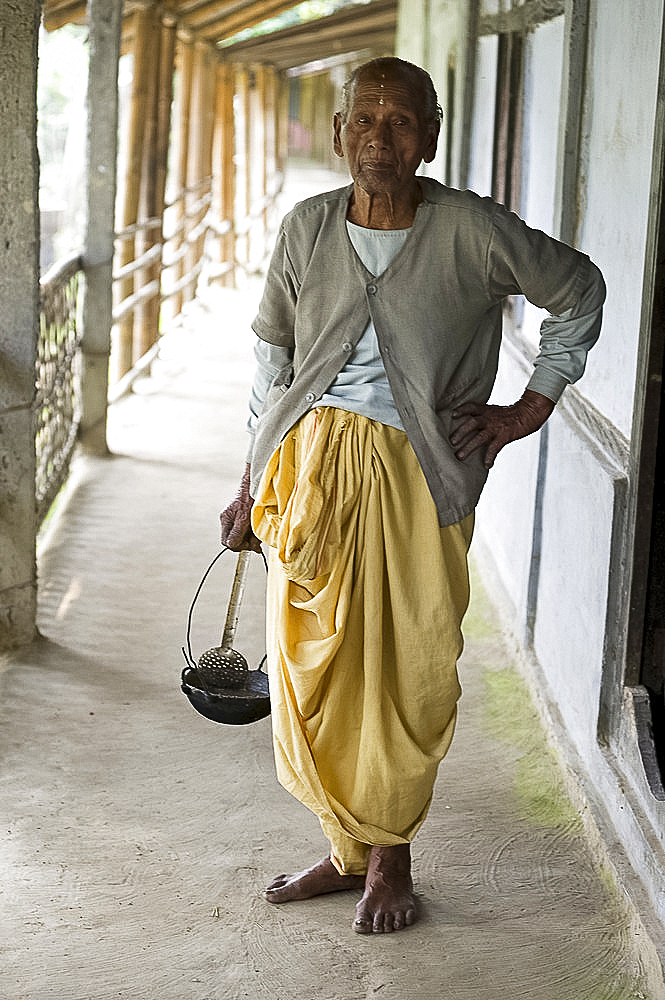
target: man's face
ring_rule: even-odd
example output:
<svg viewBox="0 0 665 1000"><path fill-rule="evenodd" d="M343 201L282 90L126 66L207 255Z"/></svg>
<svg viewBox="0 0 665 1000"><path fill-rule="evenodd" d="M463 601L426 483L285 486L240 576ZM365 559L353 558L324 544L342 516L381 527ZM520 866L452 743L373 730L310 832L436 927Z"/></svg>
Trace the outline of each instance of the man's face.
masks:
<svg viewBox="0 0 665 1000"><path fill-rule="evenodd" d="M380 74L373 70L362 72L355 85L352 102L346 121L335 114L334 127L334 148L337 155L347 157L350 172L354 182L369 194L387 194L394 197L411 190L414 175L422 161L430 162L435 156L438 129L424 125L419 114L419 108L422 104L422 94L404 77L398 74Z"/></svg>

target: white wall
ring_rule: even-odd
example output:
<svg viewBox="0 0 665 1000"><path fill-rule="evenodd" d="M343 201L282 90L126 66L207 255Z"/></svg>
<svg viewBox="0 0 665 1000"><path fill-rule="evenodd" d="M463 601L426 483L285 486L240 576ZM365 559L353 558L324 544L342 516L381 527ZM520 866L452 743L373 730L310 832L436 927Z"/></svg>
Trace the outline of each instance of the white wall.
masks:
<svg viewBox="0 0 665 1000"><path fill-rule="evenodd" d="M586 112L585 117L584 179L581 204L582 222L577 242L591 255L604 273L608 291L602 335L580 387L586 396L626 437L630 434L638 343L656 95L661 38L662 0L633 0L628 4L597 0L592 6Z"/></svg>
<svg viewBox="0 0 665 1000"><path fill-rule="evenodd" d="M564 35L564 17L559 17L541 26L528 36L525 55L524 106L524 130L522 167L523 171L521 214L528 224L551 234L556 234L557 222L554 217L557 165Z"/></svg>
<svg viewBox="0 0 665 1000"><path fill-rule="evenodd" d="M557 413L549 423L549 454L544 493L540 575L535 623L534 650L547 678L566 725L575 742L587 753L595 749L602 673L614 501L613 481L607 470L584 444L575 429Z"/></svg>
<svg viewBox="0 0 665 1000"><path fill-rule="evenodd" d="M564 30L562 17L540 27L526 38L525 68L521 213L528 224L552 234L556 229L554 213ZM478 510L478 530L490 546L505 589L513 603L520 629L526 626L528 582L532 557L534 506L539 453L538 437L513 444L500 455L488 481ZM496 35L479 39L470 185L482 195L491 192L492 146L498 41ZM504 343L492 401L502 404L514 402L523 392L532 369L527 361ZM543 312L525 302L520 321L523 332L535 354Z"/></svg>
<svg viewBox="0 0 665 1000"><path fill-rule="evenodd" d="M478 45L475 78L475 94L474 111L471 131L469 188L482 196L491 195L494 121L495 110L498 45L498 36L487 36L479 39Z"/></svg>

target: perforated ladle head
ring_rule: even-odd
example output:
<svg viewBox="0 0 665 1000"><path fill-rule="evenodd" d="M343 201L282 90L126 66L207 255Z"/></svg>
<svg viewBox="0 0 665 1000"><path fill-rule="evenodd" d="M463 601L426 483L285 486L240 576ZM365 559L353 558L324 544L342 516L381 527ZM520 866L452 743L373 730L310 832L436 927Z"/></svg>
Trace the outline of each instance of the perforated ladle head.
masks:
<svg viewBox="0 0 665 1000"><path fill-rule="evenodd" d="M208 690L215 691L222 689L240 689L246 684L249 669L247 661L243 655L232 647L239 618L240 608L244 592L250 552L241 550L238 555L233 583L220 647L211 648L203 653L197 662L197 673Z"/></svg>

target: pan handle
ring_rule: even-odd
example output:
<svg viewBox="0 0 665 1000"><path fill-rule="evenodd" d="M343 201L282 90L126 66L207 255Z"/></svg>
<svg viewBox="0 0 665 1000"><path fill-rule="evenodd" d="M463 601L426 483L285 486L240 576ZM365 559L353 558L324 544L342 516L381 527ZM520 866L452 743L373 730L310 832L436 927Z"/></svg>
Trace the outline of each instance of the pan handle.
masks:
<svg viewBox="0 0 665 1000"><path fill-rule="evenodd" d="M184 657L189 666L196 668L196 662L192 654L191 645L191 631L192 619L196 603L209 574L217 562L225 552L230 551L225 545L216 555L207 568L198 586L190 607L188 613L186 633L186 645L181 648ZM260 553L267 573L268 567L265 555L262 550ZM236 613L236 621L233 627L233 633L237 624L238 615ZM249 550L239 554L249 556ZM230 617L227 611L227 620Z"/></svg>
<svg viewBox="0 0 665 1000"><path fill-rule="evenodd" d="M245 588L246 578L250 555L250 550L241 550L237 557L235 573L221 642L222 651L229 651L232 647L239 618L240 610Z"/></svg>

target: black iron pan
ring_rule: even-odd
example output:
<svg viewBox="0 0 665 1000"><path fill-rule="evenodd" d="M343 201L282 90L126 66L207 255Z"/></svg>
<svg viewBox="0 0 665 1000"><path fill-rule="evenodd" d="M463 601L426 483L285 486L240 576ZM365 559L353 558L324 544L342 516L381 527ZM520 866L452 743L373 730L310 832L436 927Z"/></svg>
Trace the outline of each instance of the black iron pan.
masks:
<svg viewBox="0 0 665 1000"><path fill-rule="evenodd" d="M242 725L258 721L271 713L267 674L262 669L266 660L265 655L256 670L250 670L244 656L232 647L243 597L250 552L244 551L238 553L234 578L222 637L221 645L205 651L196 662L192 655L190 640L192 615L196 602L209 573L217 561L229 549L223 548L208 566L195 595L188 615L186 648L181 648L187 664L181 674L181 688L196 711L209 720L223 724Z"/></svg>

